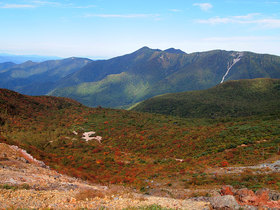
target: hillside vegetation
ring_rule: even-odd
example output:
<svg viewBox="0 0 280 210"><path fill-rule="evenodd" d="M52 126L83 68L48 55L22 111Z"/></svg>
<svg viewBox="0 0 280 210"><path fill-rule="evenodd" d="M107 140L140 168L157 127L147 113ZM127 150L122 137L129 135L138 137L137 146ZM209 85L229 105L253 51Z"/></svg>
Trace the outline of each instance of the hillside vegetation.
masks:
<svg viewBox="0 0 280 210"><path fill-rule="evenodd" d="M60 172L82 178L93 182L104 183L115 183L134 186L139 190L146 193L161 186L168 188L188 188L202 186L213 186L225 184L230 184L238 188L247 187L254 189L265 187L278 190L280 185L280 178L279 173L272 171L270 173L258 174L251 172L238 172L240 176L232 174L218 174L213 171L219 167L253 165L266 161L279 158L280 130L279 115L255 116L218 120L192 119L122 110L118 110L99 108L87 108L78 103L68 99L52 97L36 97L26 96L4 89L0 89L0 98L1 142L21 146L38 159L43 161L52 168ZM103 139L99 142L95 140L86 142L82 137L83 133L93 131Z"/></svg>
<svg viewBox="0 0 280 210"><path fill-rule="evenodd" d="M74 99L88 106L94 107L100 105L104 107L127 108L131 105L157 95L168 93L173 93L194 90L200 90L210 88L220 83L224 76L224 81L232 80L262 78L280 78L280 57L271 55L256 54L249 52L240 52L216 50L212 51L187 54L179 50L172 49L164 50L156 50L145 47L130 54L106 60L92 62L71 75L61 80L59 86L48 93L51 95L69 97ZM235 61L237 61L231 68L226 76L225 75L228 69Z"/></svg>
<svg viewBox="0 0 280 210"><path fill-rule="evenodd" d="M174 115L185 117L207 118L226 117L237 117L257 115L272 115L280 113L280 79L254 79L252 80L247 80L229 81L206 90L184 92L180 93L167 94L151 98L138 104L131 108L132 110L146 112Z"/></svg>

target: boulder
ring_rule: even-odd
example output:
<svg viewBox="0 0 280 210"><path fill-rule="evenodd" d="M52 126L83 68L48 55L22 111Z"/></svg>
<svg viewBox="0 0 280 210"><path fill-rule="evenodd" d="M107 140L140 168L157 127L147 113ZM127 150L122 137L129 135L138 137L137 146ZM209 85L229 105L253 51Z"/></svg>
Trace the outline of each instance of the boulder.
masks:
<svg viewBox="0 0 280 210"><path fill-rule="evenodd" d="M240 207L235 198L233 195L226 195L222 196L218 196L210 198L209 200L211 204L214 209L240 209Z"/></svg>
<svg viewBox="0 0 280 210"><path fill-rule="evenodd" d="M234 195L234 194L233 190L234 191L233 187L229 185L224 185L226 186L222 186L220 194L223 196L226 195Z"/></svg>
<svg viewBox="0 0 280 210"><path fill-rule="evenodd" d="M279 201L280 199L280 193L276 191L270 191L269 194L269 199L273 201Z"/></svg>
<svg viewBox="0 0 280 210"><path fill-rule="evenodd" d="M235 195L238 201L242 203L248 204L252 204L255 203L255 202L257 198L254 192L253 191L246 188L244 188L237 190L235 193Z"/></svg>

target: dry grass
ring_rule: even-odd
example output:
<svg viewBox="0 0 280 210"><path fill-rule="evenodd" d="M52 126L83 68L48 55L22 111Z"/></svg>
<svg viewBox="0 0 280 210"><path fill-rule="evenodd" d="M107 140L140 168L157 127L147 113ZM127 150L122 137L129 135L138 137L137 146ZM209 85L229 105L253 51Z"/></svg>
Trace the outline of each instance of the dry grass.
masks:
<svg viewBox="0 0 280 210"><path fill-rule="evenodd" d="M76 194L75 198L78 200L85 200L94 198L98 197L99 198L103 198L105 197L105 193L103 191L92 189L85 189L87 190L82 190L78 193Z"/></svg>

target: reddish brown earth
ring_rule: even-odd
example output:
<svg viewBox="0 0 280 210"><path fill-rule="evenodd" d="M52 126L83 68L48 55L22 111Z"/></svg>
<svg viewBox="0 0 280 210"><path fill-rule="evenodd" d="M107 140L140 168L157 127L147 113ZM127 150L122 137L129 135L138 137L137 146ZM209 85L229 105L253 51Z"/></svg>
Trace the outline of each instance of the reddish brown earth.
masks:
<svg viewBox="0 0 280 210"><path fill-rule="evenodd" d="M276 201L271 200L269 195L270 191L267 189L257 190L259 191L254 192L251 190L245 188L243 189L235 190L230 186L224 186L221 190L221 194L222 196L227 195L233 195L236 199L239 204L243 206L246 205L254 206L259 207L278 208L280 209L280 200Z"/></svg>

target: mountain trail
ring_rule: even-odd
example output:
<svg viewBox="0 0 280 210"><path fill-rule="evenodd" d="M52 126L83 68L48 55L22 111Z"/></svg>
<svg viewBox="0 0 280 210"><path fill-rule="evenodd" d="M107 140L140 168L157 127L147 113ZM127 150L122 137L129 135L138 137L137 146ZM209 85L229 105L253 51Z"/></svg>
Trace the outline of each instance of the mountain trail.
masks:
<svg viewBox="0 0 280 210"><path fill-rule="evenodd" d="M239 174L247 170L255 170L256 173L280 173L280 157L278 156L271 159L269 159L261 163L254 165L248 166L244 166L226 167L210 168L206 170L207 173L226 174Z"/></svg>

